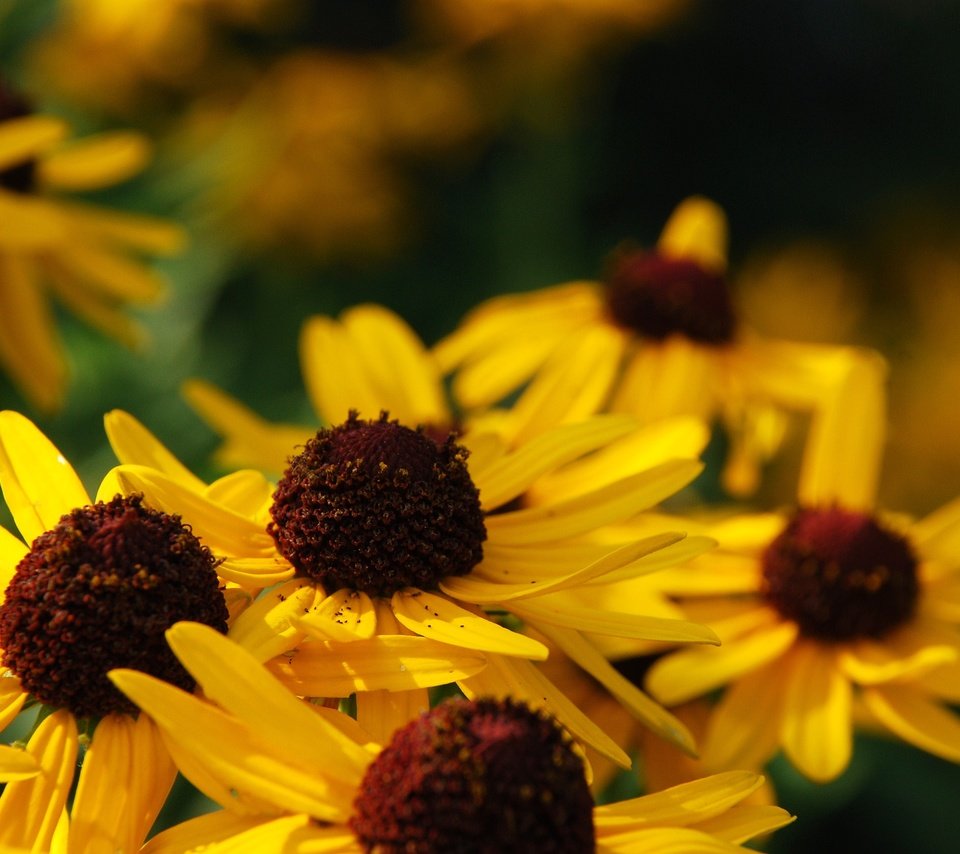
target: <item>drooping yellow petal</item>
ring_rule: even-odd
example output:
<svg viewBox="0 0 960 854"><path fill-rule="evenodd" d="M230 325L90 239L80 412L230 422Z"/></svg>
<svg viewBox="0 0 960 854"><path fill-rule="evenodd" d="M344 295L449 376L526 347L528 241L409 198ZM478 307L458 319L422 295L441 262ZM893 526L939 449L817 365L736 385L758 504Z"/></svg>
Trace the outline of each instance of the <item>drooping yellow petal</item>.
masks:
<svg viewBox="0 0 960 854"><path fill-rule="evenodd" d="M18 747L0 745L0 782L5 783L18 780L28 779L39 773L40 765L35 756L25 750Z"/></svg>
<svg viewBox="0 0 960 854"><path fill-rule="evenodd" d="M559 426L532 439L481 472L475 473L475 481L480 492L481 504L488 511L505 504L522 493L543 474L628 434L637 427L630 416L608 416L595 417L583 422Z"/></svg>
<svg viewBox="0 0 960 854"><path fill-rule="evenodd" d="M469 678L459 680L458 684L469 699L486 696L520 699L537 709L544 709L556 718L578 740L588 745L620 766L630 768L630 759L618 745L570 701L533 663L523 659L490 655L488 668Z"/></svg>
<svg viewBox="0 0 960 854"><path fill-rule="evenodd" d="M28 779L8 783L0 797L0 850L22 849L33 852L43 852L50 849L52 839L62 815L73 780L76 763L78 740L76 723L72 715L64 709L51 714L40 723L27 744L27 750L36 760L40 768L40 773Z"/></svg>
<svg viewBox="0 0 960 854"><path fill-rule="evenodd" d="M481 653L415 636L381 634L372 639L338 643L314 640L304 643L287 656L281 656L270 661L267 667L292 690L304 696L328 696L345 697L357 691L382 690L401 691L447 684L474 675L486 666L487 658Z"/></svg>
<svg viewBox="0 0 960 854"><path fill-rule="evenodd" d="M658 251L670 257L693 260L705 267L720 272L725 270L727 262L728 229L726 215L720 206L708 199L698 196L693 196L686 199L675 208L663 229L657 244Z"/></svg>
<svg viewBox="0 0 960 854"><path fill-rule="evenodd" d="M305 762L322 766L330 760L330 745L337 745L339 766L326 769L329 776L352 782L365 769L370 757L364 748L344 736L340 730L329 725L324 718L294 696L266 671L253 656L210 627L197 623L181 622L166 631L166 637L170 646L187 669L202 687L205 695L269 741L280 744L289 743L291 731L297 733L298 750Z"/></svg>
<svg viewBox="0 0 960 854"><path fill-rule="evenodd" d="M0 363L24 393L42 410L51 412L60 406L66 381L66 365L62 355L48 300L43 292L36 268L23 258L5 252L0 255ZM5 222L3 209L0 203L0 221Z"/></svg>
<svg viewBox="0 0 960 854"><path fill-rule="evenodd" d="M674 705L696 697L730 682L783 654L794 642L798 634L795 623L783 622L755 630L748 636L724 643L720 648L705 648L685 649L672 653L656 662L648 673L647 686L652 694L667 705Z"/></svg>
<svg viewBox="0 0 960 854"><path fill-rule="evenodd" d="M69 844L72 851L136 851L149 831L174 781L177 771L153 724L147 716L141 715L136 720L125 714L106 715L98 724L92 743L85 756L71 813Z"/></svg>
<svg viewBox="0 0 960 854"><path fill-rule="evenodd" d="M115 409L104 415L105 432L112 449L121 464L141 465L157 469L165 475L189 489L202 492L207 484L197 477L162 443L138 420L127 412Z"/></svg>
<svg viewBox="0 0 960 854"><path fill-rule="evenodd" d="M301 579L292 579L261 596L236 619L229 631L230 638L249 652L259 661L264 661L290 649L303 637L304 631L292 622L293 615L308 612L318 600L322 601L325 595L321 589Z"/></svg>
<svg viewBox="0 0 960 854"><path fill-rule="evenodd" d="M508 629L493 622L485 616L471 612L455 604L445 597L412 588L407 588L394 594L391 603L394 614L399 622L412 632L439 642L481 651L541 660L546 660L549 650L539 641Z"/></svg>
<svg viewBox="0 0 960 854"><path fill-rule="evenodd" d="M292 621L295 626L314 638L342 642L373 637L377 629L377 616L374 604L370 597L361 591L344 588L315 603L306 613L292 613Z"/></svg>
<svg viewBox="0 0 960 854"><path fill-rule="evenodd" d="M400 317L383 307L369 304L357 306L343 313L341 322L355 343L349 356L359 360L364 366L374 388L383 395L382 407L407 426L412 427L422 424L449 424L452 419L445 401L439 366L413 331ZM342 365L343 355L333 364Z"/></svg>
<svg viewBox="0 0 960 854"><path fill-rule="evenodd" d="M221 840L229 838L259 825L272 822L270 816L251 816L239 815L227 810L222 810L185 821L165 830L153 838L140 850L140 854L185 854L208 850L208 846Z"/></svg>
<svg viewBox="0 0 960 854"><path fill-rule="evenodd" d="M761 835L765 835L789 824L797 819L784 809L773 805L749 804L738 804L723 814L699 823L696 827L703 832L734 844L739 845Z"/></svg>
<svg viewBox="0 0 960 854"><path fill-rule="evenodd" d="M62 515L91 503L88 494L76 473L61 453L33 423L19 413L7 410L0 413L0 481L5 499L25 539L29 542L58 523Z"/></svg>
<svg viewBox="0 0 960 854"><path fill-rule="evenodd" d="M952 762L960 762L960 722L955 714L942 704L932 700L921 691L906 685L885 685L863 690L862 697L868 709L885 727L908 743Z"/></svg>
<svg viewBox="0 0 960 854"><path fill-rule="evenodd" d="M834 651L813 642L804 642L796 645L783 662L786 671L786 695L784 699L782 735L784 751L793 764L807 777L817 782L825 782L835 778L847 767L852 751L852 686L837 666Z"/></svg>
<svg viewBox="0 0 960 854"><path fill-rule="evenodd" d="M681 721L658 704L616 670L608 660L577 631L553 626L536 626L540 631L566 653L569 657L606 688L640 721L660 736L673 743L690 756L696 756L696 746L692 735Z"/></svg>
<svg viewBox="0 0 960 854"><path fill-rule="evenodd" d="M153 718L168 742L176 742L225 787L253 795L275 805L279 811L304 812L318 819L329 821L341 821L348 815L352 792L326 775L338 761L337 752L332 745L326 763L311 769L295 759L296 745L288 731L289 749L281 752L273 741L266 748L255 732L218 709L162 681L136 671L114 669L109 675L114 684ZM232 808L232 796L222 806Z"/></svg>
<svg viewBox="0 0 960 854"><path fill-rule="evenodd" d="M371 736L379 744L388 744L396 730L430 709L429 692L425 689L392 692L384 691L367 691L356 694L357 721Z"/></svg>
<svg viewBox="0 0 960 854"><path fill-rule="evenodd" d="M133 132L116 131L87 137L59 148L42 159L38 164L38 178L41 183L55 190L76 191L94 190L113 185L133 176L143 169L151 154L149 142L143 135Z"/></svg>
<svg viewBox="0 0 960 854"><path fill-rule="evenodd" d="M527 544L572 537L627 518L660 502L692 481L703 468L700 462L692 460L673 460L583 495L557 503L486 517L488 537L492 543L514 545Z"/></svg>
<svg viewBox="0 0 960 854"><path fill-rule="evenodd" d="M4 121L0 126L0 170L34 159L40 154L48 150L65 137L68 131L67 125L61 120L51 116L39 115L29 115Z"/></svg>
<svg viewBox="0 0 960 854"><path fill-rule="evenodd" d="M148 505L167 513L181 515L194 531L214 553L221 555L251 557L271 557L274 553L274 542L264 528L255 521L219 504L209 501L202 496L155 470L142 466L125 466L117 468L117 475L126 494L144 493Z"/></svg>

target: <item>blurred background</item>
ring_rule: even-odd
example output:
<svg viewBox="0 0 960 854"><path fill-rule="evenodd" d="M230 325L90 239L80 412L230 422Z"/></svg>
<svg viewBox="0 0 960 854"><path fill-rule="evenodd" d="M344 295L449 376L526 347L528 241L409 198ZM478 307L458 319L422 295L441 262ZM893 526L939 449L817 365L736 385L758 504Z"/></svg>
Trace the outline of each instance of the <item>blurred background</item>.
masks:
<svg viewBox="0 0 960 854"><path fill-rule="evenodd" d="M745 0L0 0L0 79L42 112L66 118L77 135L117 129L140 130L154 144L150 167L127 182L84 196L89 203L175 220L189 235L183 252L151 263L167 280L168 295L156 306L130 308L148 335L133 352L89 327L58 303L53 312L70 378L59 410L37 408L6 375L0 375L0 405L30 414L94 485L113 462L100 425L104 411L122 407L140 418L195 470L208 474L216 438L181 400L180 384L193 376L213 381L272 420L312 422L296 358L298 330L305 317L373 300L398 311L432 344L482 298L600 275L606 255L625 239L651 245L672 208L688 194L703 194L721 203L730 218L732 282L743 319L767 337L875 346L890 360L890 439L880 498L890 508L921 515L960 493L960 46L956 4L947 0L801 0L788 4ZM865 737L847 774L824 789L804 782L778 763L771 769L782 804L801 818L766 844L770 852L875 849L926 852L953 850L960 835L960 768L906 748ZM797 455L769 470L759 501L777 504L791 499Z"/></svg>

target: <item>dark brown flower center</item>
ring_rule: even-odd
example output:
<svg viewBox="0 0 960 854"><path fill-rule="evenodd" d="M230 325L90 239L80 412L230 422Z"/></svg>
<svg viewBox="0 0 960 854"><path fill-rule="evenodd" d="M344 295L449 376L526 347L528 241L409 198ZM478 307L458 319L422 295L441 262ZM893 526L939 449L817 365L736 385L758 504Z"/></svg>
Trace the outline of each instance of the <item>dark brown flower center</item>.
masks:
<svg viewBox="0 0 960 854"><path fill-rule="evenodd" d="M408 429L383 413L378 421L365 421L352 412L345 424L318 433L290 463L275 492L269 529L281 553L299 572L331 589L353 588L375 596L388 596L405 587L435 589L442 578L466 574L481 560L486 531L477 490L466 467L467 451L449 436L439 442L421 430Z"/></svg>
<svg viewBox="0 0 960 854"><path fill-rule="evenodd" d="M657 341L679 333L692 341L712 345L722 345L732 342L735 331L735 317L727 284L723 276L707 269L692 259L666 257L654 251L632 251L621 253L613 259L607 277L607 306L614 323Z"/></svg>
<svg viewBox="0 0 960 854"><path fill-rule="evenodd" d="M820 509L802 509L796 512L783 531L767 548L763 556L763 597L783 615L798 624L803 635L823 641L845 641L860 638L881 638L908 620L914 613L918 597L917 560L909 543L901 536L880 525L872 515L832 507Z"/></svg>
<svg viewBox="0 0 960 854"><path fill-rule="evenodd" d="M0 170L0 188L19 193L27 193L34 189L36 165L34 160L27 160ZM0 79L0 125L8 120L23 117L31 114L32 110L28 102L4 84L4 80Z"/></svg>
<svg viewBox="0 0 960 854"><path fill-rule="evenodd" d="M391 741L370 766L359 788L350 827L366 850L395 854L402 852L567 852L571 854L594 851L593 805L582 761L573 751L569 740L553 720L511 700L451 700L438 706L396 732Z"/></svg>
<svg viewBox="0 0 960 854"><path fill-rule="evenodd" d="M142 506L142 496L119 497L71 511L52 529L37 537L9 584L0 611L0 647L4 648L2 664L14 672L32 695L47 705L66 708L79 717L98 717L113 712L135 712L135 707L107 680L106 673L115 667L141 670L190 691L195 684L168 647L163 632L181 619L200 622L226 632L227 611L215 569L216 559L178 518Z"/></svg>

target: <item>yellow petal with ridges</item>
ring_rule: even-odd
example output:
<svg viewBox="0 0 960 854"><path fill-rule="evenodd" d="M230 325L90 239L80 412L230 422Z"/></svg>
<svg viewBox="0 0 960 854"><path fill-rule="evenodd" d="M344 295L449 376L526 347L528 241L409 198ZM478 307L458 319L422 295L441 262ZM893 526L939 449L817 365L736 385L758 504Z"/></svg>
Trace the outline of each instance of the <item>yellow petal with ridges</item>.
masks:
<svg viewBox="0 0 960 854"><path fill-rule="evenodd" d="M448 598L413 588L408 588L394 594L391 601L393 612L400 623L414 633L436 641L470 649L544 661L549 655L548 649L540 642L494 623L486 616L469 611L452 602Z"/></svg>
<svg viewBox="0 0 960 854"><path fill-rule="evenodd" d="M267 592L254 601L235 621L229 631L230 638L261 662L290 649L303 637L304 631L292 623L292 615L307 613L319 599L325 598L325 593L318 587L301 579L291 579L280 586Z"/></svg>
<svg viewBox="0 0 960 854"><path fill-rule="evenodd" d="M654 696L667 705L675 705L721 687L786 652L795 641L798 627L792 623L786 622L758 629L746 636L723 644L720 648L706 648L684 649L670 654L654 663L648 674L646 686Z"/></svg>
<svg viewBox="0 0 960 854"><path fill-rule="evenodd" d="M282 745L289 744L291 731L297 733L297 751L305 762L323 767L330 759L332 746L336 745L338 766L327 768L326 774L351 783L365 769L370 757L364 748L343 736L342 731L329 725L323 717L315 714L309 706L294 696L266 671L254 657L214 629L199 623L181 622L166 631L169 646L202 688L205 695L269 742Z"/></svg>
<svg viewBox="0 0 960 854"><path fill-rule="evenodd" d="M597 851L601 854L742 854L743 849L695 829L694 828L641 828L634 830L626 830L616 834L605 835L598 843Z"/></svg>
<svg viewBox="0 0 960 854"><path fill-rule="evenodd" d="M250 794L276 806L279 811L303 812L324 821L342 821L349 813L353 793L338 782L327 777L330 767L338 762L337 752L332 746L326 763L318 767L308 767L294 758L298 745L288 730L289 749L281 752L273 742L265 746L257 733L222 711L162 681L136 671L114 670L108 674L112 682L152 718L162 731L166 740L175 742L192 755L199 765L227 788ZM231 808L232 797L223 807Z"/></svg>
<svg viewBox="0 0 960 854"><path fill-rule="evenodd" d="M38 535L54 527L63 515L91 503L85 488L74 470L62 454L34 424L19 413L7 410L0 413L0 481L5 499L25 539L30 543Z"/></svg>
<svg viewBox="0 0 960 854"><path fill-rule="evenodd" d="M225 558L217 567L217 574L223 579L244 587L263 588L291 579L295 573L295 569L278 556L271 558Z"/></svg>
<svg viewBox="0 0 960 854"><path fill-rule="evenodd" d="M28 779L8 783L0 797L0 850L23 849L39 852L49 850L69 794L75 773L78 743L78 734L75 719L64 709L51 714L40 723L30 738L26 749L36 760L40 768L40 773Z"/></svg>
<svg viewBox="0 0 960 854"><path fill-rule="evenodd" d="M691 482L703 468L702 463L692 460L673 460L588 493L557 503L487 517L485 521L490 542L500 544L517 545L543 542L571 537L588 532L607 524L622 521L660 502Z"/></svg>
<svg viewBox="0 0 960 854"><path fill-rule="evenodd" d="M862 697L870 713L893 733L910 744L952 762L960 762L960 721L955 713L943 704L908 686L884 685L886 686L863 689Z"/></svg>
<svg viewBox="0 0 960 854"><path fill-rule="evenodd" d="M480 492L481 504L488 511L501 506L521 494L543 474L557 468L628 434L637 427L636 422L629 416L608 415L595 417L583 422L556 427L532 439L476 475L475 482Z"/></svg>
<svg viewBox="0 0 960 854"><path fill-rule="evenodd" d="M448 684L475 674L486 666L487 658L481 653L415 636L382 634L372 639L340 643L313 640L304 643L289 655L277 657L269 662L268 668L292 690L304 696L328 696L345 697L357 691L382 690L400 691Z"/></svg>
<svg viewBox="0 0 960 854"><path fill-rule="evenodd" d="M247 469L234 472L219 478L204 488L203 493L209 500L222 505L243 515L253 517L262 512L265 506L269 507L274 487L261 472Z"/></svg>
<svg viewBox="0 0 960 854"><path fill-rule="evenodd" d="M221 840L226 839L262 824L270 823L272 819L268 816L252 816L238 815L229 811L221 810L216 812L203 815L185 821L163 831L153 838L140 850L140 854L186 854L208 850L209 846Z"/></svg>
<svg viewBox="0 0 960 854"><path fill-rule="evenodd" d="M28 115L6 120L0 126L0 171L35 158L39 155L48 150L65 137L69 129L65 122L52 116L38 115Z"/></svg>
<svg viewBox="0 0 960 854"><path fill-rule="evenodd" d="M11 674L0 675L0 732L4 729L19 713L29 694L22 687L19 679Z"/></svg>
<svg viewBox="0 0 960 854"><path fill-rule="evenodd" d="M308 635L321 640L346 641L373 638L377 628L377 619L376 610L370 597L361 591L344 588L315 603L307 613L296 613L292 615L292 623Z"/></svg>
<svg viewBox="0 0 960 854"><path fill-rule="evenodd" d="M360 854L362 847L350 829L341 825L321 826L311 821L308 816L299 815L275 819L269 823L245 831L229 839L214 843L203 849L204 854L289 854L294 851L300 854L330 854L341 853Z"/></svg>
<svg viewBox="0 0 960 854"><path fill-rule="evenodd" d="M3 602L3 593L14 574L17 566L30 549L17 537L4 528L0 526L0 602Z"/></svg>
<svg viewBox="0 0 960 854"><path fill-rule="evenodd" d="M852 752L852 688L848 678L837 668L835 651L813 642L804 642L796 645L783 662L786 673L786 693L783 712L782 739L785 754L804 775L817 782L826 782L838 776L847 766Z"/></svg>
<svg viewBox="0 0 960 854"><path fill-rule="evenodd" d="M457 682L469 699L490 696L500 699L508 697L521 700L538 709L544 709L554 716L579 741L588 745L623 768L629 768L631 764L629 756L604 732L566 697L533 663L523 659L491 655L487 668L474 676Z"/></svg>
<svg viewBox="0 0 960 854"><path fill-rule="evenodd" d="M203 491L207 485L197 477L151 432L137 418L122 410L113 409L104 416L104 425L108 440L120 464L140 465L156 469L185 487L197 491Z"/></svg>
<svg viewBox="0 0 960 854"><path fill-rule="evenodd" d="M38 180L51 189L74 192L99 189L121 182L138 173L144 168L151 154L151 147L146 137L136 132L116 131L90 136L63 146L43 158L38 164Z"/></svg>
<svg viewBox="0 0 960 854"><path fill-rule="evenodd" d="M697 824L697 828L703 832L720 838L733 844L740 845L756 837L767 834L793 822L797 819L784 809L773 805L749 804L738 804L723 814Z"/></svg>
<svg viewBox="0 0 960 854"><path fill-rule="evenodd" d="M35 756L25 750L18 747L0 745L0 782L6 783L12 781L28 779L39 773L40 766Z"/></svg>

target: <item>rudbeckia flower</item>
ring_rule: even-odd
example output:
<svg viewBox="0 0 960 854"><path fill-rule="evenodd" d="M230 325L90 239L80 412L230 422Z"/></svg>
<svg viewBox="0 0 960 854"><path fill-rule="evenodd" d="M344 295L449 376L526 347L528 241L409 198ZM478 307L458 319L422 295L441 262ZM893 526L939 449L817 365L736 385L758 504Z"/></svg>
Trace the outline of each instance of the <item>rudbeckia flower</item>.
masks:
<svg viewBox="0 0 960 854"><path fill-rule="evenodd" d="M653 250L624 249L614 255L604 281L577 281L529 293L495 298L470 311L459 328L433 349L444 372L454 372L454 398L468 410L488 408L543 371L557 382L572 376L579 378L579 396L569 397L575 406L585 397L615 412L630 412L648 424L679 414L721 421L731 437L731 451L724 475L726 487L737 494L752 492L758 481L758 464L772 455L782 440L787 410L799 410L814 413L808 445L815 450L824 433L821 422L834 417L838 388L860 369L865 356L855 349L761 340L739 322L726 278L727 223L722 209L707 199L693 196L677 206Z"/></svg>
<svg viewBox="0 0 960 854"><path fill-rule="evenodd" d="M500 850L661 852L665 850L716 852L740 850L738 844L791 822L791 815L776 807L748 807L740 804L762 781L751 772L726 772L651 796L602 807L593 806L581 758L568 735L543 713L515 701L489 698L447 701L398 729L381 749L350 717L300 702L240 648L202 626L180 624L168 632L170 644L215 707L146 674L121 669L110 674L116 685L157 721L168 744L192 759L184 774L225 809L175 826L152 839L143 852L234 851L401 851Z"/></svg>
<svg viewBox="0 0 960 854"><path fill-rule="evenodd" d="M674 595L685 614L713 626L724 643L714 656L679 650L653 664L646 685L669 706L720 688L727 688L712 716L705 740L703 758L710 767L757 767L780 749L803 774L816 781L831 780L845 769L851 756L853 724L859 707L873 724L917 747L953 761L960 761L960 722L948 706L960 700L960 503L954 502L918 521L876 508L873 495L883 434L882 395L866 394L876 405L863 407L831 452L805 461L801 503L793 512L737 516L705 528L721 543L714 557L700 559L657 578L659 588Z"/></svg>
<svg viewBox="0 0 960 854"><path fill-rule="evenodd" d="M74 783L80 744L89 744L77 784L69 829L70 850L89 850L87 846L109 844L110 850L135 850L151 826L175 777L176 768L153 723L108 682L105 672L117 666L136 667L190 691L195 683L168 649L163 631L179 619L196 620L221 633L227 630L228 611L217 573L217 558L178 517L150 508L140 496L117 496L115 480L107 475L94 502L60 452L24 417L9 411L0 413L0 487L25 541L0 528L0 711L0 730L7 726L26 705L42 707L25 751L35 762L39 773L8 783L0 796L0 849L48 850ZM10 770L6 753L0 756L0 776Z"/></svg>
<svg viewBox="0 0 960 854"><path fill-rule="evenodd" d="M164 281L132 256L138 253L168 254L177 250L184 240L180 229L167 222L137 215L119 213L62 198L57 193L93 190L110 186L140 171L149 156L149 146L141 135L128 132L105 133L75 142L64 142L69 128L55 117L31 113L27 104L0 82L0 219L4 224L0 234L0 363L25 395L41 410L54 410L61 402L66 381L66 366L52 318L51 296L95 328L132 347L143 338L137 324L120 310L127 304L152 304L164 294Z"/></svg>

